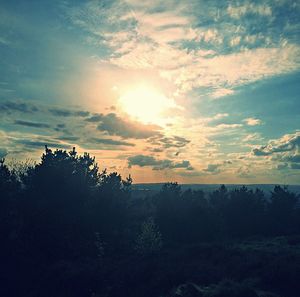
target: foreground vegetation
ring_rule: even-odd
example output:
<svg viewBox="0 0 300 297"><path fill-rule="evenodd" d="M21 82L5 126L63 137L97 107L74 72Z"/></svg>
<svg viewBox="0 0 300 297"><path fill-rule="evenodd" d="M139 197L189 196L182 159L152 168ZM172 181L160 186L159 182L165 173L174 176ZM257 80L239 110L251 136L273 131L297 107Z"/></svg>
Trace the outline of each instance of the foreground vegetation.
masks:
<svg viewBox="0 0 300 297"><path fill-rule="evenodd" d="M106 297L117 296L158 296L173 297L177 296L232 297L278 296L291 297L299 296L300 254L300 216L299 197L284 187L276 186L268 199L261 190L252 191L244 187L229 192L224 185L206 197L202 191L182 190L177 183L166 183L158 194L140 199L131 197L131 177L123 181L119 174L100 171L94 159L87 154L79 156L74 149L70 152L59 150L53 151L47 148L40 162L32 166L20 166L8 167L3 159L0 163L0 253L2 258L0 272L0 296L57 296Z"/></svg>

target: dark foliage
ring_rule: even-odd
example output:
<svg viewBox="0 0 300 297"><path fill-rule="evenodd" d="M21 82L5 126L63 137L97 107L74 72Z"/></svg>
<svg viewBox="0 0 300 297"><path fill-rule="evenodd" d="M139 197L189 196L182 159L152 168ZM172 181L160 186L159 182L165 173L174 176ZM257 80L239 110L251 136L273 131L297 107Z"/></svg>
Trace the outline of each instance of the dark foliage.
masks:
<svg viewBox="0 0 300 297"><path fill-rule="evenodd" d="M76 151L52 150L46 147L40 162L21 171L11 169L0 159L0 237L1 241L0 296L59 296L79 296L83 297L118 296L223 296L278 296L297 297L300 290L298 278L300 274L300 219L299 196L289 191L287 187L275 186L269 199L260 190L253 191L243 187L228 192L224 185L209 195L202 191L182 190L178 183L166 183L158 194L145 197L131 197L131 177L123 180L119 174L100 171L94 159L88 154L78 155Z"/></svg>

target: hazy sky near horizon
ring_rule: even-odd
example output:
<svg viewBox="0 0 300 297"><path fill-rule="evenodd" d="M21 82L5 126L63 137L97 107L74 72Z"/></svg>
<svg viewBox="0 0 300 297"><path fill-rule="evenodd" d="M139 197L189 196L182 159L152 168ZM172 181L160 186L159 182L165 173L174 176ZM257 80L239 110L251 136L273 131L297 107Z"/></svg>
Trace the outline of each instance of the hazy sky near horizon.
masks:
<svg viewBox="0 0 300 297"><path fill-rule="evenodd" d="M300 2L284 0L262 1L182 1L160 0L50 1L1 1L0 10L0 157L38 160L46 143L51 148L70 148L75 146L79 152L87 151L96 156L100 167L119 172L125 176L131 173L135 182L154 182L177 181L183 183L273 183L300 184Z"/></svg>

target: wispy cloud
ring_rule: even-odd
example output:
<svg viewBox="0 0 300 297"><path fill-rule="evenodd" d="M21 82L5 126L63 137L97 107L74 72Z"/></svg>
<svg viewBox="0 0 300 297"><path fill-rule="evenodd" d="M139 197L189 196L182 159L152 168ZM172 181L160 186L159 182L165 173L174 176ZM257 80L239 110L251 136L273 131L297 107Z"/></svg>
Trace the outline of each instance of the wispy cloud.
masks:
<svg viewBox="0 0 300 297"><path fill-rule="evenodd" d="M269 17L273 15L271 7L267 4L256 4L246 1L238 5L231 4L227 7L226 12L216 16L215 23L208 27L197 24L197 17L192 12L186 13L186 7L182 8L178 3L173 3L174 11L168 10L168 5L162 6L160 12L154 12L142 6L134 6L131 2L129 6L120 1L111 6L105 6L92 2L73 12L72 19L75 24L89 30L96 38L103 39L105 43L112 51L107 61L124 69L153 69L158 70L161 77L174 82L180 93L186 93L196 88L207 87L211 88L211 98L217 98L233 94L236 87L280 74L288 73L299 69L300 47L294 43L290 43L286 40L281 42L275 41L276 36L270 35L264 42L253 47L257 40L262 39L261 35L254 35L244 27L235 23L235 19L252 15L252 17ZM205 50L211 42L218 46L214 49ZM228 45L237 49L227 53L225 49ZM234 35L229 38L228 31L229 27ZM221 24L225 22L228 28L222 29ZM186 45L185 41L190 41L190 45ZM247 44L252 44L251 48L247 48ZM222 8L215 7L216 12ZM201 2L198 8L203 9Z"/></svg>
<svg viewBox="0 0 300 297"><path fill-rule="evenodd" d="M230 17L235 18L240 18L246 15L258 15L268 17L272 16L272 10L270 6L266 4L257 4L249 2L246 2L240 5L232 5L230 4L227 9L227 11Z"/></svg>
<svg viewBox="0 0 300 297"><path fill-rule="evenodd" d="M133 143L131 143L123 141L111 139L105 138L93 138L92 141L96 143L108 145L119 146L128 146L132 147L136 145Z"/></svg>
<svg viewBox="0 0 300 297"><path fill-rule="evenodd" d="M14 1L7 1L0 13L0 46L3 57L0 72L5 79L0 83L1 146L0 155L23 157L39 155L44 144L59 148L76 146L80 152L88 150L107 161L107 168L119 168L124 175L131 171L144 179L152 178L156 181L175 180L189 182L225 182L245 181L273 182L290 181L299 182L299 99L300 47L299 43L300 5L295 1L282 0L278 1L202 1L154 0L150 1L128 0L94 1L53 2L53 10L44 12L42 24L36 16L36 2L30 1L23 7L18 7ZM140 84L156 91L160 98L166 98L177 107L160 112L161 120L146 119L148 107L155 109L156 102L142 93L134 98L138 104L126 104Z"/></svg>

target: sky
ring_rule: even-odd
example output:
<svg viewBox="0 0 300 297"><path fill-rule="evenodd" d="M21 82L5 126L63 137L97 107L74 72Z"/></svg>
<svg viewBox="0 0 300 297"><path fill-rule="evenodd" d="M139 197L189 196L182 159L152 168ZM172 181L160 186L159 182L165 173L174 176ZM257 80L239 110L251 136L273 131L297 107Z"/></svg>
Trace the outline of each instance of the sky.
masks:
<svg viewBox="0 0 300 297"><path fill-rule="evenodd" d="M38 161L46 144L53 149L71 149L74 145L79 153L88 152L97 159L100 169L107 168L108 172L118 171L124 177L131 174L134 183L176 181L180 183L237 183L241 184L264 183L300 184L300 2L285 0L261 1L194 1L157 0L51 1L10 1L0 1L0 156L10 162L21 160L28 162Z"/></svg>

